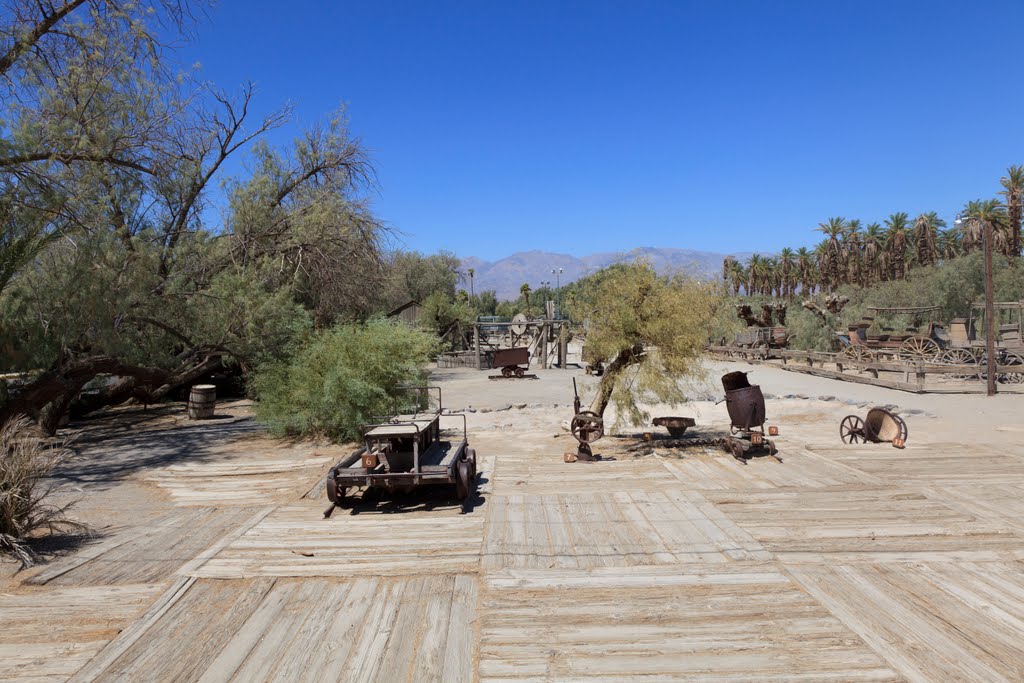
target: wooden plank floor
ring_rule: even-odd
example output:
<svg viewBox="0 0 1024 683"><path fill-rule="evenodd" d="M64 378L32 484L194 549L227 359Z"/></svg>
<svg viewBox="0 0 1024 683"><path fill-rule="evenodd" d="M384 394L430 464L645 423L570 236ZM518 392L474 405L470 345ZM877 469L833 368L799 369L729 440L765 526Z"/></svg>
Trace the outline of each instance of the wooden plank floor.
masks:
<svg viewBox="0 0 1024 683"><path fill-rule="evenodd" d="M716 451L660 449L608 438L603 462L564 464L561 453L574 444L559 432L559 416L536 411L529 426L471 427L470 440L480 455L480 494L465 514L448 490L338 509L330 519L321 518L326 502L314 484L327 465L313 447L290 446L276 454L261 440L259 464L246 472L216 450L139 476L165 493L163 511L137 526L128 525L31 575L38 585L0 599L0 679L31 680L590 681L1024 681L1024 453L983 443L949 443L915 427L913 446L901 451L882 445L845 446L822 437L818 408L811 419L788 418L780 462L763 457L744 465Z"/></svg>
<svg viewBox="0 0 1024 683"><path fill-rule="evenodd" d="M899 681L897 673L846 626L771 563L736 562L725 565L687 565L545 570L502 570L486 575L481 610L480 681L572 680L615 681L678 680L749 681L756 680Z"/></svg>
<svg viewBox="0 0 1024 683"><path fill-rule="evenodd" d="M158 584L39 588L16 594L0 594L0 681L65 681L85 664L149 605L164 588Z"/></svg>

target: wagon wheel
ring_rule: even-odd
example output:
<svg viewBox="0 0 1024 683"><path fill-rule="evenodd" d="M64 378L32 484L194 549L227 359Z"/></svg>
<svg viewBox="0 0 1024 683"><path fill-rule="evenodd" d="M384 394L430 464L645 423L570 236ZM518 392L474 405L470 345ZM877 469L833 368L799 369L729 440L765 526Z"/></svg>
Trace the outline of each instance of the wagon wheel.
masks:
<svg viewBox="0 0 1024 683"><path fill-rule="evenodd" d="M525 372L524 368L520 367L516 367L513 372L517 378L521 378L525 376Z"/></svg>
<svg viewBox="0 0 1024 683"><path fill-rule="evenodd" d="M727 444L728 449L734 458L743 464L746 464L745 453L742 445L738 440L730 439Z"/></svg>
<svg viewBox="0 0 1024 683"><path fill-rule="evenodd" d="M961 366L965 367L965 374L958 374L953 376L961 379L965 378L976 377L978 373L978 358L972 350L963 348L947 349L940 358L940 362L950 365Z"/></svg>
<svg viewBox="0 0 1024 683"><path fill-rule="evenodd" d="M604 435L603 420L596 412L586 410L575 415L571 423L571 430L572 434L577 441L583 444L593 443Z"/></svg>
<svg viewBox="0 0 1024 683"><path fill-rule="evenodd" d="M840 427L840 433L843 443L850 444L857 444L865 442L866 438L864 432L864 422L860 417L853 415L849 415L842 419Z"/></svg>
<svg viewBox="0 0 1024 683"><path fill-rule="evenodd" d="M1012 384L1019 384L1024 383L1024 356L1013 352L1006 352L1002 365L1022 366L1020 371L1013 371L1000 374L998 378L1000 382Z"/></svg>
<svg viewBox="0 0 1024 683"><path fill-rule="evenodd" d="M457 498L461 501L466 500L471 494L475 486L475 477L472 472L472 463L467 459L463 459L458 462L456 476L456 490Z"/></svg>
<svg viewBox="0 0 1024 683"><path fill-rule="evenodd" d="M935 341L927 337L917 336L909 338L902 342L897 353L897 358L902 361L909 362L916 362L934 360L940 355L940 347Z"/></svg>
<svg viewBox="0 0 1024 683"><path fill-rule="evenodd" d="M943 363L954 365L977 365L978 359L972 350L963 348L949 349L942 353L940 360Z"/></svg>
<svg viewBox="0 0 1024 683"><path fill-rule="evenodd" d="M841 355L848 360L858 362L870 362L873 358L873 354L871 350L861 345L851 345L844 348Z"/></svg>
<svg viewBox="0 0 1024 683"><path fill-rule="evenodd" d="M502 366L501 371L502 376L506 378L511 377L512 373L512 368L508 367L503 367Z"/></svg>

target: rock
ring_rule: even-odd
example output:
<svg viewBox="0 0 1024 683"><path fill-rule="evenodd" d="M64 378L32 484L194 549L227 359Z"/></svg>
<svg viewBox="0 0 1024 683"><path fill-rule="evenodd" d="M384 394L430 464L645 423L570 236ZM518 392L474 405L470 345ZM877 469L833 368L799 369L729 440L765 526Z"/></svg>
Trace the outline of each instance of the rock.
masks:
<svg viewBox="0 0 1024 683"><path fill-rule="evenodd" d="M766 400L771 400L776 398L776 396L772 394L768 393L763 393L763 398Z"/></svg>
<svg viewBox="0 0 1024 683"><path fill-rule="evenodd" d="M515 408L520 410L526 408L528 404L524 403L518 403L520 404L515 404Z"/></svg>
<svg viewBox="0 0 1024 683"><path fill-rule="evenodd" d="M492 412L492 409L488 408L483 408L478 411L481 413L488 413Z"/></svg>
<svg viewBox="0 0 1024 683"><path fill-rule="evenodd" d="M493 409L496 412L502 412L506 411L511 410L512 406L513 405L509 404L502 407Z"/></svg>
<svg viewBox="0 0 1024 683"><path fill-rule="evenodd" d="M822 396L818 396L818 400L821 401L827 402L831 401L835 401L835 396L829 395L824 395Z"/></svg>
<svg viewBox="0 0 1024 683"><path fill-rule="evenodd" d="M800 400L807 400L808 398L809 397L803 394L796 394L792 396L794 397L793 398Z"/></svg>

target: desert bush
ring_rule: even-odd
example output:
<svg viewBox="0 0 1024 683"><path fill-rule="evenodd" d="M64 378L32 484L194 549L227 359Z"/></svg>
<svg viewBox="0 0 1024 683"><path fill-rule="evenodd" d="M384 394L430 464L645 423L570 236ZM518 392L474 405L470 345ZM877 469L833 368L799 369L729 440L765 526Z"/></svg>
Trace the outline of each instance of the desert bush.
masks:
<svg viewBox="0 0 1024 683"><path fill-rule="evenodd" d="M256 417L277 435L323 435L338 440L358 439L359 426L370 421L372 417L386 414L402 385L421 384L425 381L425 366L435 351L437 342L432 335L398 322L374 319L364 324L343 324L316 334L295 350L288 360L267 363L259 367L252 382L252 389L257 400Z"/></svg>
<svg viewBox="0 0 1024 683"><path fill-rule="evenodd" d="M50 534L71 531L86 531L85 525L66 518L66 512L73 503L56 504L48 502L57 486L47 484L46 479L70 454L67 444L47 445L29 433L31 420L23 418L10 421L0 431L0 552L12 555L20 561L23 567L32 566L38 559L38 555L30 546L29 541L44 531Z"/></svg>

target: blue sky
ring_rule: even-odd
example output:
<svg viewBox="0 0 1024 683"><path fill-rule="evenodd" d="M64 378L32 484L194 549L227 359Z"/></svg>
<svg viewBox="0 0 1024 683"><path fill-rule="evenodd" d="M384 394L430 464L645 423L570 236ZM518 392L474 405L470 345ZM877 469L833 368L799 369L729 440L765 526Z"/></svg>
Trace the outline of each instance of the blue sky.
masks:
<svg viewBox="0 0 1024 683"><path fill-rule="evenodd" d="M399 231L405 247L430 252L441 248L493 260L520 250L541 249L578 254L652 246L763 253L816 241L815 225L833 214L879 222L891 212L936 210L950 221L965 200L994 195L1006 166L1024 162L1024 85L1020 65L1024 2L795 2L399 2L331 3L310 1L220 0L183 56L201 61L203 76L227 88L251 79L258 84L260 110L291 101L297 110L293 128L275 132L273 142L285 143L300 126L346 102L354 129L372 154L380 179L375 212Z"/></svg>

